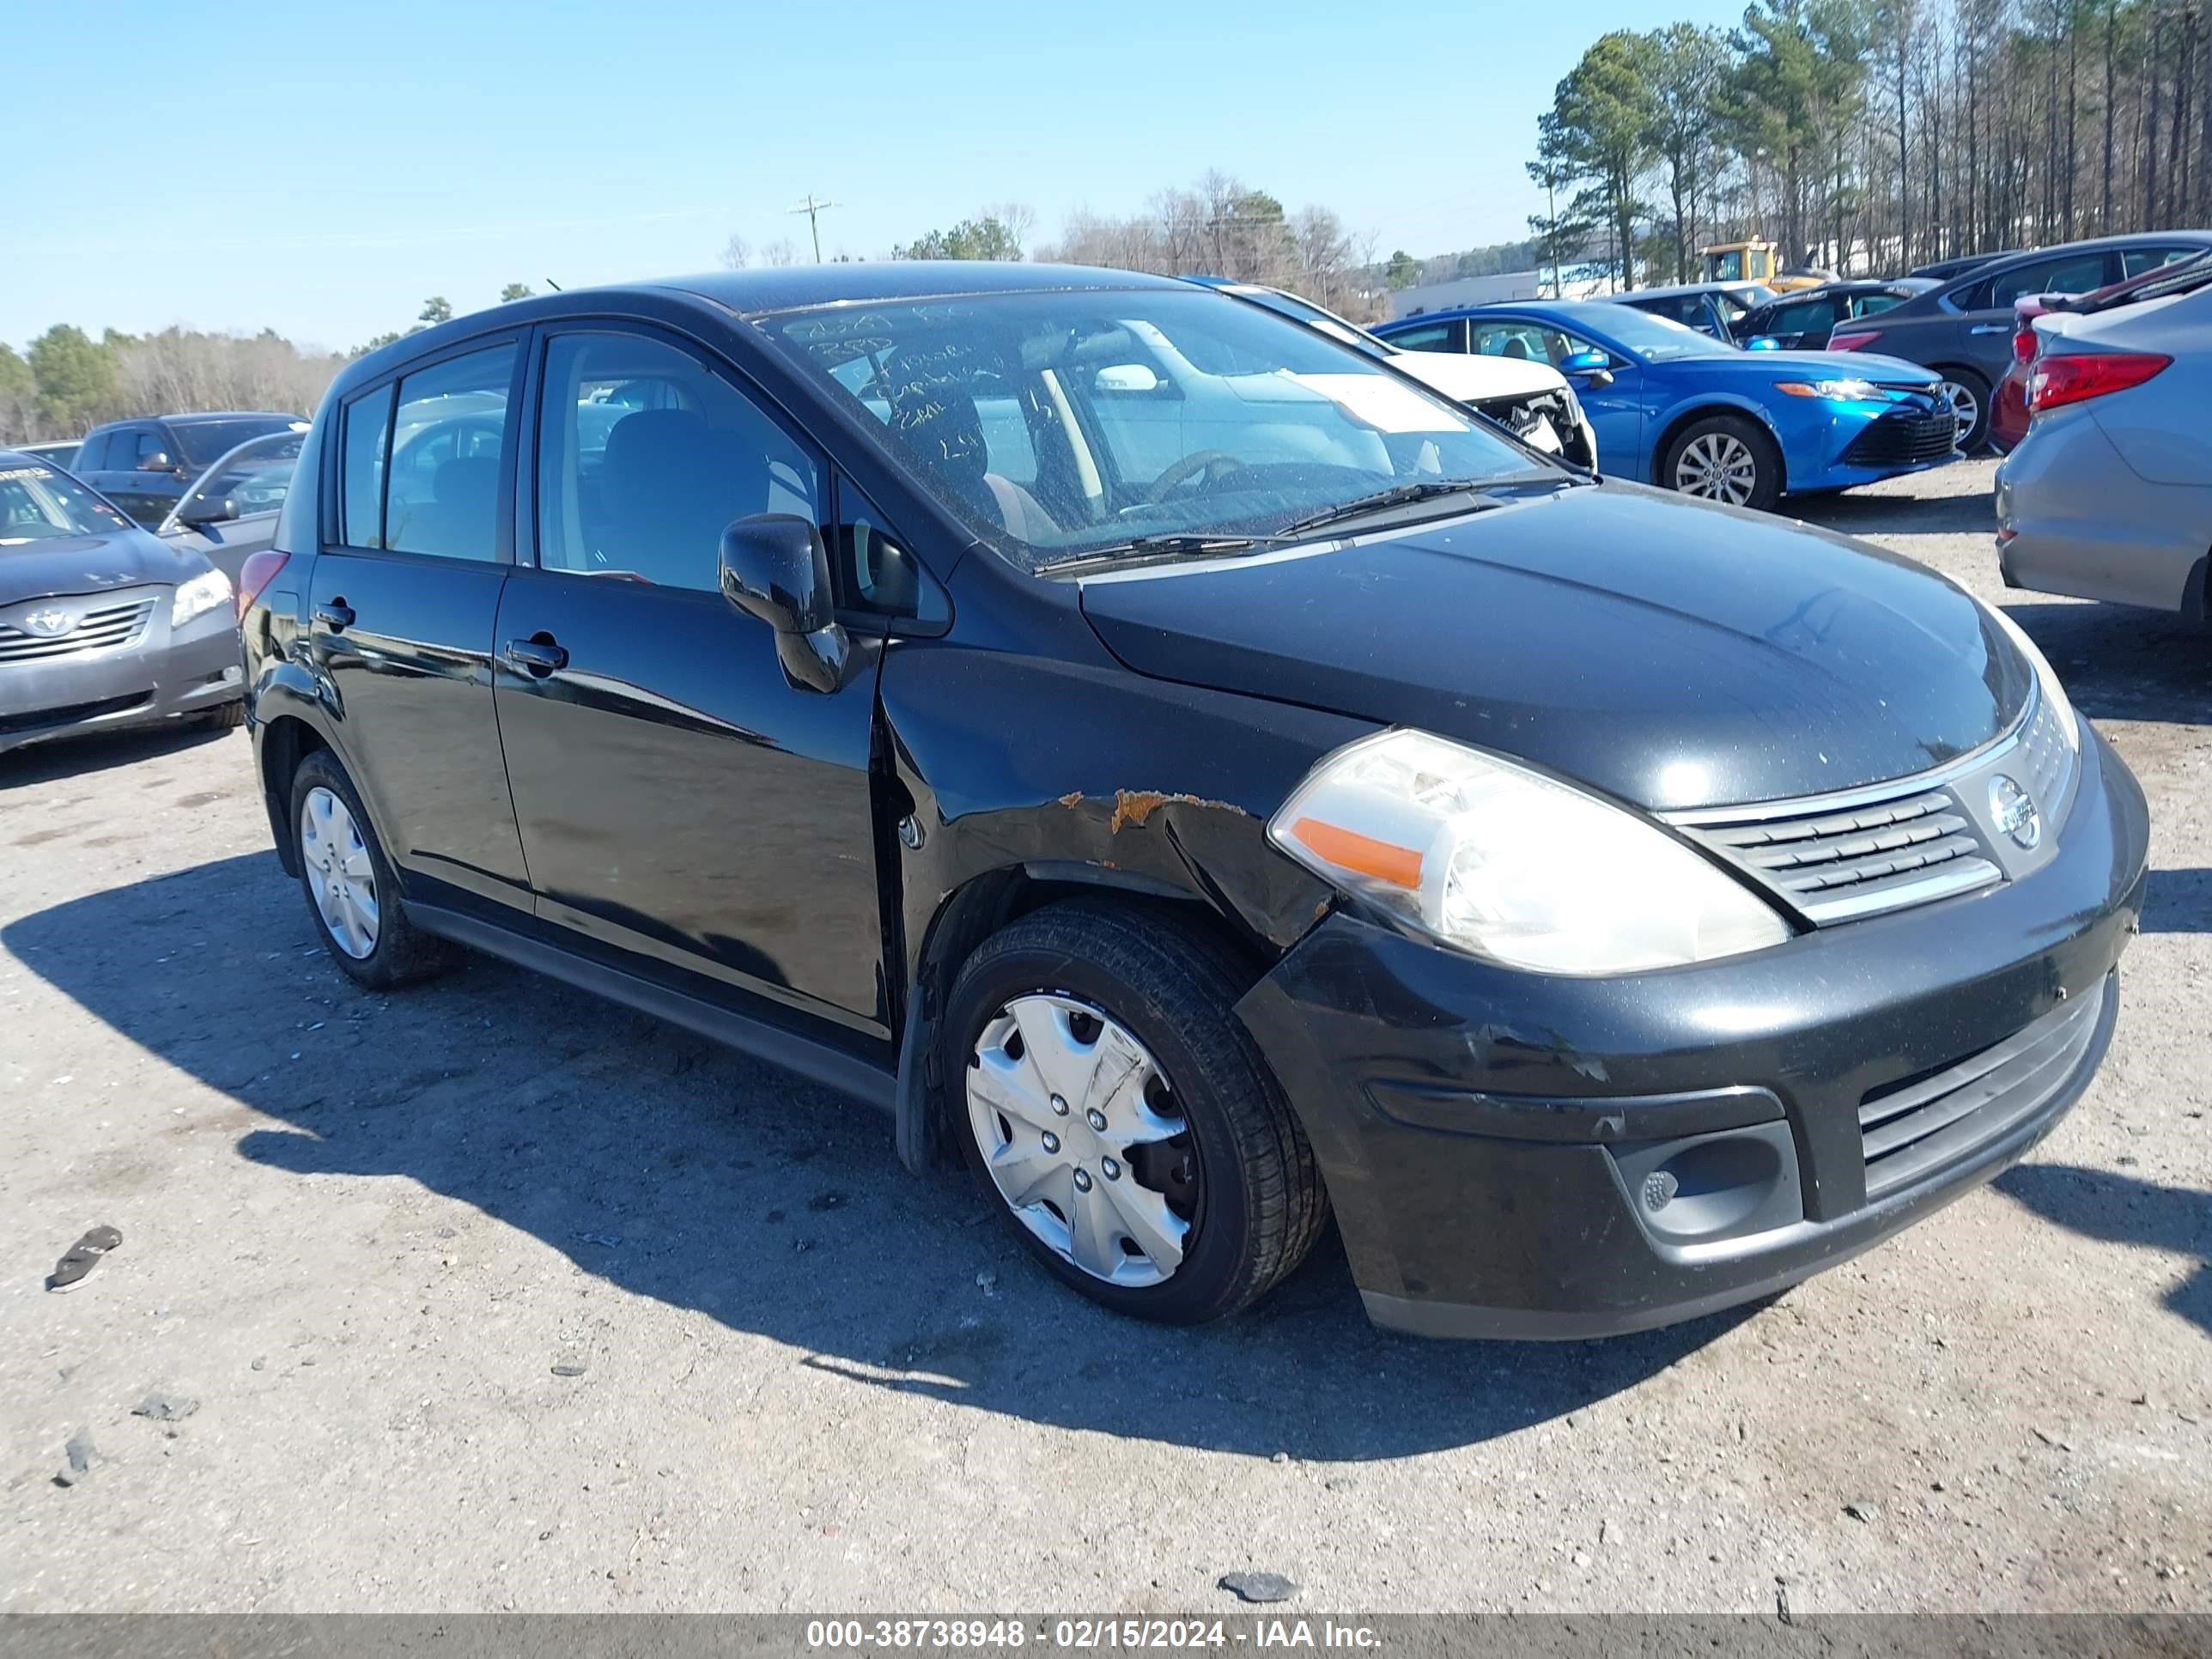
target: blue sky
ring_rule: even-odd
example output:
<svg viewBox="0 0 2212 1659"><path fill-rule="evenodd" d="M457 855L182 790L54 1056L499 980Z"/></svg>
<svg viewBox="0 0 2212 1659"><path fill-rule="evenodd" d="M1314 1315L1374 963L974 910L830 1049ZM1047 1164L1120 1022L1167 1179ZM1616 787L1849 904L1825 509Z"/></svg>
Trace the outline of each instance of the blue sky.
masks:
<svg viewBox="0 0 2212 1659"><path fill-rule="evenodd" d="M1009 198L1030 205L1046 240L1071 207L1116 214L1217 167L1297 205L1324 203L1388 250L1426 253L1522 235L1534 200L1522 167L1554 83L1604 29L1739 17L1741 3L1467 4L1404 0L1365 29L1343 4L1077 3L683 3L681 0L289 3L165 8L158 25L93 23L77 5L32 3L11 9L5 124L14 202L0 217L0 338L20 346L55 321L127 330L274 328L299 341L342 349L411 320L425 295L441 293L461 312L490 304L507 281L574 285L709 268L731 234L806 247L806 221L786 211L809 191L842 204L823 217L823 252L869 255Z"/></svg>

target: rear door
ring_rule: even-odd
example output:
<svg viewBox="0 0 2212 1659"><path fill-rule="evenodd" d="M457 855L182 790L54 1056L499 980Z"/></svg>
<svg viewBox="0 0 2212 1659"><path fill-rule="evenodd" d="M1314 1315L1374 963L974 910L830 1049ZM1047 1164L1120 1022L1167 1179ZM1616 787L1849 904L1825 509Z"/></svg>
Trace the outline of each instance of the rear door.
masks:
<svg viewBox="0 0 2212 1659"><path fill-rule="evenodd" d="M536 436L530 453L534 511L499 611L496 696L511 790L541 919L570 930L589 948L714 981L708 988L879 1039L890 1034L870 762L878 648L858 637L845 684L832 694L793 687L779 662L774 630L726 602L719 589L720 533L732 519L769 511L830 525L827 461L734 371L692 342L638 325L595 325L547 330L539 337Z"/></svg>
<svg viewBox="0 0 2212 1659"><path fill-rule="evenodd" d="M309 576L310 650L332 714L339 750L410 896L479 910L497 904L526 910L531 902L495 722L490 660L500 590L507 577L514 531L511 480L520 422L507 417L522 363L519 335L461 344L348 400L329 459L324 545ZM424 446L451 439L463 420L479 431L489 415L494 436L430 469L413 468Z"/></svg>
<svg viewBox="0 0 2212 1659"><path fill-rule="evenodd" d="M2110 249L2091 249L2034 260L2008 267L1972 285L1960 304L1961 360L1980 372L1993 386L2011 367L2014 301L2021 297L2046 293L2084 294L2118 278L2118 254Z"/></svg>

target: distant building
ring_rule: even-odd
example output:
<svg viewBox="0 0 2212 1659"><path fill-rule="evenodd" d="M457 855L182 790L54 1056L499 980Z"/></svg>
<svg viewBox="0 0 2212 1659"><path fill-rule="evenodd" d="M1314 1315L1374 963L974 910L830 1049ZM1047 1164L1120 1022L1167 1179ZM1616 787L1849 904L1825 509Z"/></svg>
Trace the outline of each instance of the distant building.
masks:
<svg viewBox="0 0 2212 1659"><path fill-rule="evenodd" d="M1551 272L1532 270L1454 280L1407 288L1388 294L1389 318L1395 319L1413 315L1496 301L1551 297ZM1582 298L1603 287L1601 283L1569 280L1565 285L1565 298Z"/></svg>

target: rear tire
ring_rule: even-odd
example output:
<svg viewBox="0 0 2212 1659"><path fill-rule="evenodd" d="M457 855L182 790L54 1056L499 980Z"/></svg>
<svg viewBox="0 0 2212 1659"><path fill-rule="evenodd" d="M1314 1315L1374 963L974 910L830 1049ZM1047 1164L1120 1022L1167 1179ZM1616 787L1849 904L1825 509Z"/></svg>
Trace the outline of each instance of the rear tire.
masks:
<svg viewBox="0 0 2212 1659"><path fill-rule="evenodd" d="M289 825L311 920L333 959L353 980L371 989L387 990L433 976L450 967L459 953L448 942L417 929L410 921L386 856L350 779L329 750L316 750L299 763L291 783Z"/></svg>
<svg viewBox="0 0 2212 1659"><path fill-rule="evenodd" d="M1782 462L1778 449L1765 430L1743 416L1719 414L1695 419L1674 435L1662 458L1656 478L1662 487L1698 498L1765 511L1771 510L1782 491Z"/></svg>
<svg viewBox="0 0 2212 1659"><path fill-rule="evenodd" d="M245 702L241 698L224 704L209 713L205 717L207 726L213 730L228 730L237 728L244 724L246 714Z"/></svg>
<svg viewBox="0 0 2212 1659"><path fill-rule="evenodd" d="M1050 906L1017 921L985 942L963 966L947 1002L940 1064L957 1131L983 1192L1032 1254L1062 1282L1117 1312L1168 1323L1203 1323L1249 1308L1299 1264L1327 1222L1328 1201L1311 1148L1257 1046L1231 1010L1251 978L1220 940L1176 914L1080 899Z"/></svg>
<svg viewBox="0 0 2212 1659"><path fill-rule="evenodd" d="M1962 416L1959 449L1968 457L1978 453L1987 440L1992 410L1993 392L1990 380L1972 368L1953 366L1936 366L1933 371L1942 377L1942 388ZM1966 418L1967 404L1972 404L1972 418Z"/></svg>

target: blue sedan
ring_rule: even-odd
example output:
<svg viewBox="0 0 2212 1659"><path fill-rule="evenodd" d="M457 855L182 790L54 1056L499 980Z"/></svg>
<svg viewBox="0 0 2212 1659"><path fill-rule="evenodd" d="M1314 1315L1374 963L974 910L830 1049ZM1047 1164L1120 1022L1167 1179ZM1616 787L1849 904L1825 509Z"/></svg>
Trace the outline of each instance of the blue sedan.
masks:
<svg viewBox="0 0 2212 1659"><path fill-rule="evenodd" d="M1783 494L1834 490L1931 467L1956 459L1957 423L1935 373L1904 361L1855 354L1743 349L1632 307L1605 302L1528 301L1427 313L1376 326L1374 332L1404 348L1547 360L1570 380L1596 434L1603 472L1735 505L1769 508Z"/></svg>

